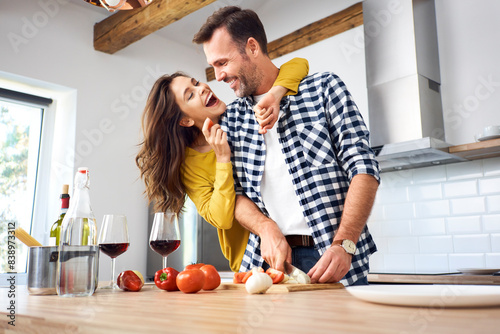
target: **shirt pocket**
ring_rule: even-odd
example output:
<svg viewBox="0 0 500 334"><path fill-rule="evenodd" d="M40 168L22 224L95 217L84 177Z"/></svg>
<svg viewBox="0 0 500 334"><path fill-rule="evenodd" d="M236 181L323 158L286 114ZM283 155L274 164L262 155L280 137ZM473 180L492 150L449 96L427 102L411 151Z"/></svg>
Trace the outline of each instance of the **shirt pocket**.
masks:
<svg viewBox="0 0 500 334"><path fill-rule="evenodd" d="M297 131L299 135L301 148L299 148L303 151L305 159L310 167L320 167L334 163L336 159L330 135L327 128L322 123L312 123L306 125L297 127Z"/></svg>

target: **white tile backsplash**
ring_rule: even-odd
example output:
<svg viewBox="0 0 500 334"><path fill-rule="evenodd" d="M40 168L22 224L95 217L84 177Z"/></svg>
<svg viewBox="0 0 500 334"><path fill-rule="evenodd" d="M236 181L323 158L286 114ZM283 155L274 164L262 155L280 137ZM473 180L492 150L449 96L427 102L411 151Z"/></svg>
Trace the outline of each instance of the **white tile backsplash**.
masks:
<svg viewBox="0 0 500 334"><path fill-rule="evenodd" d="M379 250L371 259L371 272L406 273L436 273L455 272L459 268L471 268L500 267L500 158L493 158L461 163L385 173L381 175L381 185L368 224Z"/></svg>
<svg viewBox="0 0 500 334"><path fill-rule="evenodd" d="M461 217L452 217L446 218L446 224L448 233L453 234L477 234L482 232L481 220L481 216L465 216Z"/></svg>
<svg viewBox="0 0 500 334"><path fill-rule="evenodd" d="M449 254L449 266L450 272L458 272L458 269L475 268L485 268L485 254Z"/></svg>
<svg viewBox="0 0 500 334"><path fill-rule="evenodd" d="M495 194L500 194L500 178L487 178L479 181L479 188L480 194L484 195Z"/></svg>
<svg viewBox="0 0 500 334"><path fill-rule="evenodd" d="M421 184L409 187L409 197L411 201L424 201L429 200L442 199L442 188L440 183L435 184Z"/></svg>
<svg viewBox="0 0 500 334"><path fill-rule="evenodd" d="M448 255L446 254L417 254L415 257L415 271L418 273L445 273L449 272L449 268Z"/></svg>
<svg viewBox="0 0 500 334"><path fill-rule="evenodd" d="M495 214L497 215L483 215L482 217L483 227L483 231L488 233L495 232L500 232L500 214Z"/></svg>
<svg viewBox="0 0 500 334"><path fill-rule="evenodd" d="M400 237L396 238L388 238L387 241L388 248L388 252L392 254L415 254L419 252L418 238L414 237Z"/></svg>
<svg viewBox="0 0 500 334"><path fill-rule="evenodd" d="M454 199L450 200L451 211L453 215L463 215L480 214L486 212L485 199L484 197L470 197L466 198Z"/></svg>
<svg viewBox="0 0 500 334"><path fill-rule="evenodd" d="M477 160L475 161L465 162L450 164L445 166L446 168L447 179L450 180L468 179L479 178L483 176L482 160Z"/></svg>
<svg viewBox="0 0 500 334"><path fill-rule="evenodd" d="M396 204L388 204L384 205L384 216L386 220L396 220L411 219L415 217L414 208L413 203L400 203Z"/></svg>
<svg viewBox="0 0 500 334"><path fill-rule="evenodd" d="M452 236L447 235L441 236L419 237L419 249L421 254L431 254L450 253L454 253L453 244L453 240Z"/></svg>
<svg viewBox="0 0 500 334"><path fill-rule="evenodd" d="M370 272L375 273L381 272L385 272L384 257L383 253L377 252L370 256L369 260Z"/></svg>
<svg viewBox="0 0 500 334"><path fill-rule="evenodd" d="M411 221L411 227L412 235L421 236L443 235L446 233L445 220L444 218L432 218L428 219L417 219Z"/></svg>
<svg viewBox="0 0 500 334"><path fill-rule="evenodd" d="M424 183L437 183L446 181L446 171L445 166L435 166L431 167L421 168L413 170L413 180L415 184Z"/></svg>
<svg viewBox="0 0 500 334"><path fill-rule="evenodd" d="M491 238L492 252L495 253L500 253L500 234L491 234Z"/></svg>
<svg viewBox="0 0 500 334"><path fill-rule="evenodd" d="M486 234L480 235L459 235L453 236L453 244L455 253L487 253L491 251L490 235Z"/></svg>
<svg viewBox="0 0 500 334"><path fill-rule="evenodd" d="M496 195L498 196L487 196L486 198L487 212L492 213L500 213L500 195Z"/></svg>
<svg viewBox="0 0 500 334"><path fill-rule="evenodd" d="M417 218L423 218L444 217L449 216L450 212L449 200L437 200L435 201L423 202L419 202L415 203L415 210Z"/></svg>
<svg viewBox="0 0 500 334"><path fill-rule="evenodd" d="M385 187L377 190L377 202L382 204L391 203L395 203L408 202L408 191L406 187Z"/></svg>
<svg viewBox="0 0 500 334"><path fill-rule="evenodd" d="M386 254L384 257L384 262L385 272L392 273L415 273L415 264L414 255L404 254Z"/></svg>
<svg viewBox="0 0 500 334"><path fill-rule="evenodd" d="M410 220L406 220L398 221L400 220L396 221L389 221L385 222L382 226L382 236L389 237L395 237L397 236L402 237L407 236L411 234L411 222Z"/></svg>
<svg viewBox="0 0 500 334"><path fill-rule="evenodd" d="M486 265L485 263L486 268L496 268L500 269L500 253L491 253L485 255L485 259Z"/></svg>
<svg viewBox="0 0 500 334"><path fill-rule="evenodd" d="M470 181L450 182L444 184L444 194L446 198L464 197L469 196L476 196L478 191L477 190L477 180L468 180Z"/></svg>
<svg viewBox="0 0 500 334"><path fill-rule="evenodd" d="M483 162L483 168L484 176L491 176L500 175L500 167L499 169L500 163L500 157L496 157L498 158L484 159Z"/></svg>

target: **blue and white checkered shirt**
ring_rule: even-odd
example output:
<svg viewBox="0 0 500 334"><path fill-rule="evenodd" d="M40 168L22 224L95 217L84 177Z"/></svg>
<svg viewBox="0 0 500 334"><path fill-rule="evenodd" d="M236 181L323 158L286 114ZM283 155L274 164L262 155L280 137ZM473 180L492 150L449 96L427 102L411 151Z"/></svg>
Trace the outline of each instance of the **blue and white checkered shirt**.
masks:
<svg viewBox="0 0 500 334"><path fill-rule="evenodd" d="M299 86L298 94L285 97L281 103L281 109L284 113L276 124L282 151L285 157L289 172L292 176L294 189L318 251L321 256L332 243L334 235L339 225L350 181L356 174L369 174L379 180L379 166L369 145L368 130L353 100L344 83L334 73L317 73L303 79ZM266 148L263 135L258 133L259 126L254 115L252 97L238 99L229 105L220 122L221 126L228 134L228 139L232 152L233 169L237 194L244 194L252 200L264 214L268 215L261 195L260 186L265 164ZM352 260L351 268L341 282L345 285L350 285L368 274L369 267L368 260L369 256L376 251L376 246L366 226L357 243L357 251ZM239 271L246 271L255 266L262 266L263 262L260 251L260 237L251 233Z"/></svg>

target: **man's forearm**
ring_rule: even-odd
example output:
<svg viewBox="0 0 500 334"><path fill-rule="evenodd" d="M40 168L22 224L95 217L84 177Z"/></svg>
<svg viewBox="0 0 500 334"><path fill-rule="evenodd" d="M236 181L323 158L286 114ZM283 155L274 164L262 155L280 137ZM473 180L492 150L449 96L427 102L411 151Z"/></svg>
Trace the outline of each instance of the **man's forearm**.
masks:
<svg viewBox="0 0 500 334"><path fill-rule="evenodd" d="M257 235L262 236L269 232L270 230L275 232L280 230L279 229L275 222L263 214L257 206L247 197L243 195L236 195L235 212L235 219L244 227L251 232Z"/></svg>
<svg viewBox="0 0 500 334"><path fill-rule="evenodd" d="M378 182L373 176L365 174L358 174L352 179L344 205L344 208L339 228L335 235L334 239L339 240L348 239L357 242L368 219L373 205L378 186Z"/></svg>

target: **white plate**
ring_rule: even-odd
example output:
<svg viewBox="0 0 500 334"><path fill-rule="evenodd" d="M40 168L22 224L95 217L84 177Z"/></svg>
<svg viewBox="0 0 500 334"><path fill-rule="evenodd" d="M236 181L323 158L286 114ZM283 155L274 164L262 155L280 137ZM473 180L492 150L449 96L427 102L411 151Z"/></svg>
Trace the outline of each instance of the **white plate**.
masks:
<svg viewBox="0 0 500 334"><path fill-rule="evenodd" d="M478 285L423 285L401 284L388 284L386 285L372 285L347 287L346 290L354 296L362 300L370 302L385 304L407 306L415 306L435 308L452 307L475 307L496 306L500 306L500 286Z"/></svg>
<svg viewBox="0 0 500 334"><path fill-rule="evenodd" d="M494 139L500 138L500 135L497 135L485 136L482 134L478 134L475 139L477 140L475 141L484 141Z"/></svg>
<svg viewBox="0 0 500 334"><path fill-rule="evenodd" d="M488 126L483 129L483 132L480 133L475 136L476 141L483 141L493 139L500 138L500 126Z"/></svg>
<svg viewBox="0 0 500 334"><path fill-rule="evenodd" d="M461 269L456 269L460 272L465 274L474 275L492 275L500 271L500 269L488 268L489 269L473 268L459 268Z"/></svg>

